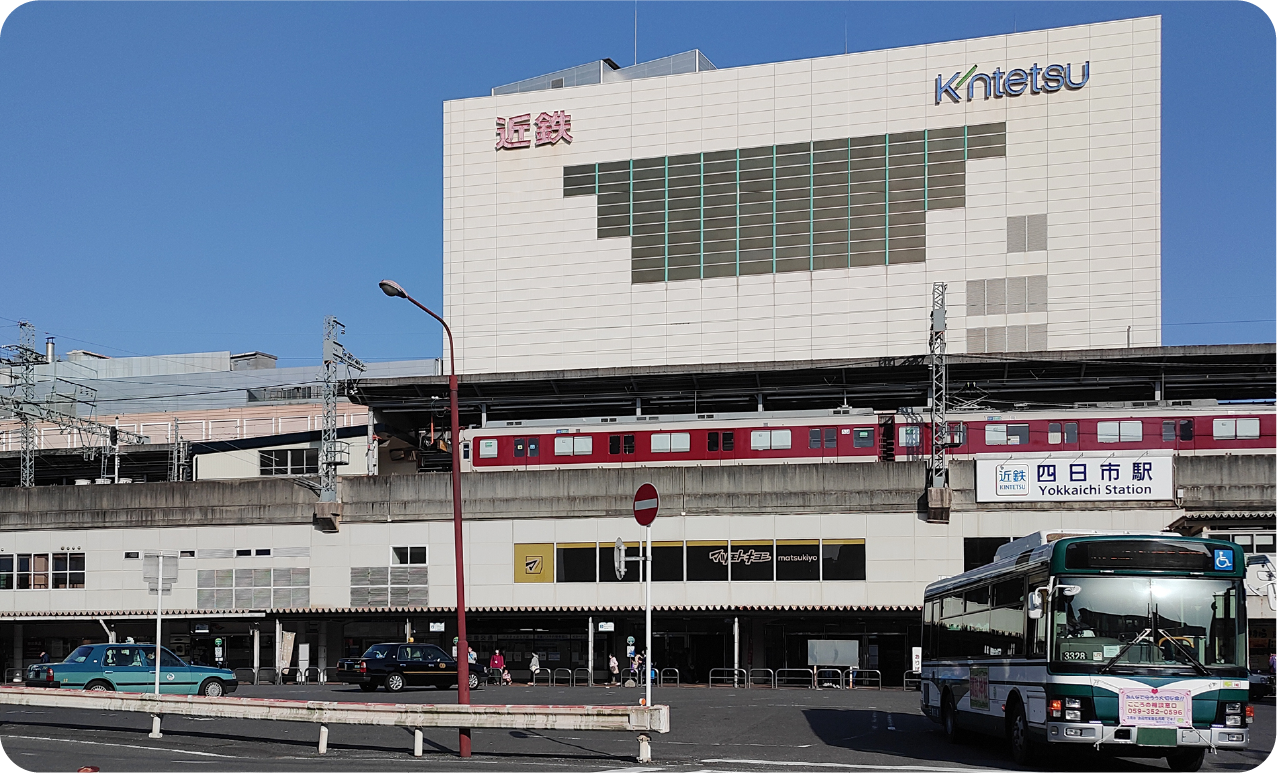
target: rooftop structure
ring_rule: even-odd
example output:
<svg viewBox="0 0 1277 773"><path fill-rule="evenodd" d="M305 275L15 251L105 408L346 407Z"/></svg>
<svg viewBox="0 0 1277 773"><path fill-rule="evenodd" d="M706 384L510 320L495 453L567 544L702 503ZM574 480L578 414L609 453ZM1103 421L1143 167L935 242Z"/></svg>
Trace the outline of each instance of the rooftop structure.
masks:
<svg viewBox="0 0 1277 773"><path fill-rule="evenodd" d="M607 58L493 88L491 92L493 96L523 93L603 83L612 83L690 73L710 71L717 69L699 49L689 51L626 67L619 67L612 59Z"/></svg>

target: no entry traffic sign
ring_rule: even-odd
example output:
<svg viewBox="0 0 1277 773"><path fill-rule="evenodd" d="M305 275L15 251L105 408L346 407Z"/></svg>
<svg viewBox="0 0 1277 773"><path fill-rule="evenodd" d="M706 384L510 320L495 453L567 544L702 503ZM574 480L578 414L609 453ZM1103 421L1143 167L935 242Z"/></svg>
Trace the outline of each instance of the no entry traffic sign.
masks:
<svg viewBox="0 0 1277 773"><path fill-rule="evenodd" d="M637 491L634 498L634 514L637 522L643 526L648 526L655 520L659 506L659 496L655 487L649 483L644 483Z"/></svg>

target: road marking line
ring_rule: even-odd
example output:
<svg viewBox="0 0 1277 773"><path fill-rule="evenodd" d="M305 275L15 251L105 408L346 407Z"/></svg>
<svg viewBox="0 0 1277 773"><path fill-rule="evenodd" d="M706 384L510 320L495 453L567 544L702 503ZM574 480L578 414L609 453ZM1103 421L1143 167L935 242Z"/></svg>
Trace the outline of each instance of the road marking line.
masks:
<svg viewBox="0 0 1277 773"><path fill-rule="evenodd" d="M879 765L821 762L778 761L773 760L731 759L703 759L702 763L717 763L763 765L795 767L812 767L863 770L920 771L926 771L942 773L967 773L975 768L961 768L909 765Z"/></svg>
<svg viewBox="0 0 1277 773"><path fill-rule="evenodd" d="M240 758L233 755L228 755L205 752L150 746L102 742L74 739L64 739L6 734L0 736L0 744L6 739L10 738L53 742L58 743L72 743L147 750L173 754L171 753L232 759Z"/></svg>

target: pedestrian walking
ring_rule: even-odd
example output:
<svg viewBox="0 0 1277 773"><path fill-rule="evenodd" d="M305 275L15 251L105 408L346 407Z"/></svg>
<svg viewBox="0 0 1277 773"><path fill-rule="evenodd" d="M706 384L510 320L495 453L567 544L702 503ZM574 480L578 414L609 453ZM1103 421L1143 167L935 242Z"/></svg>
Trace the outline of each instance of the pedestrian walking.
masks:
<svg viewBox="0 0 1277 773"><path fill-rule="evenodd" d="M537 675L541 669L540 665L539 656L535 653L533 653L530 663L530 680L529 685L535 684L535 680Z"/></svg>
<svg viewBox="0 0 1277 773"><path fill-rule="evenodd" d="M609 654L608 666L610 674L610 683L613 684L619 683L619 664L614 654Z"/></svg>

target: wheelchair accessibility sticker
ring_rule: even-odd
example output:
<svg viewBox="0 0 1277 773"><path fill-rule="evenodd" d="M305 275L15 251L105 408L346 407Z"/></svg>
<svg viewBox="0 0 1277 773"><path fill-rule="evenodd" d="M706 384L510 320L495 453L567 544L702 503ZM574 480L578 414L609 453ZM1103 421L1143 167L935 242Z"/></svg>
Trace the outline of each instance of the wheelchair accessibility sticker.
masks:
<svg viewBox="0 0 1277 773"><path fill-rule="evenodd" d="M1216 549L1214 552L1214 569L1218 571L1228 571L1233 569L1233 551L1228 549Z"/></svg>

